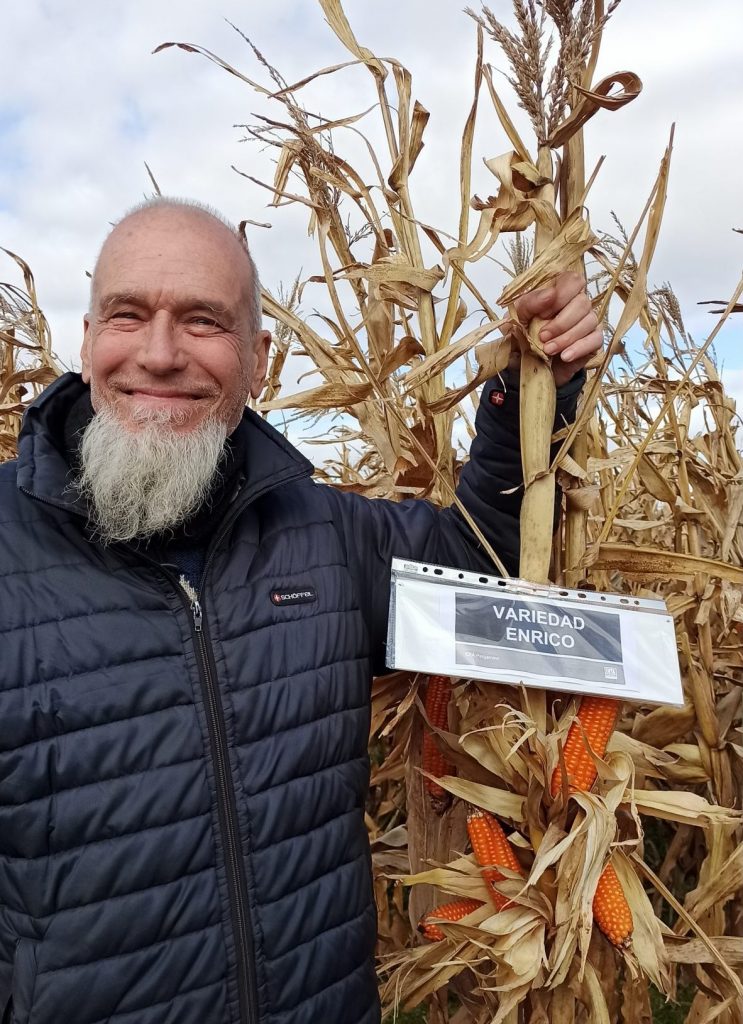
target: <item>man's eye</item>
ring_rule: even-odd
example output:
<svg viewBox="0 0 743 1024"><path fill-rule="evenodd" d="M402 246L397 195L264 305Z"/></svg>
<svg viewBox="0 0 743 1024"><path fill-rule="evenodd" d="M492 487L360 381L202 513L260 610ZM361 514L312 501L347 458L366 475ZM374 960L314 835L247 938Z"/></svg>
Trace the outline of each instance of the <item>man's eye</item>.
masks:
<svg viewBox="0 0 743 1024"><path fill-rule="evenodd" d="M112 319L118 319L116 320L125 319L138 319L138 314L133 311L123 310L125 311L117 311L112 314Z"/></svg>
<svg viewBox="0 0 743 1024"><path fill-rule="evenodd" d="M198 316L192 318L190 322L195 325L200 326L204 326L213 328L217 328L221 325L215 319L204 316Z"/></svg>

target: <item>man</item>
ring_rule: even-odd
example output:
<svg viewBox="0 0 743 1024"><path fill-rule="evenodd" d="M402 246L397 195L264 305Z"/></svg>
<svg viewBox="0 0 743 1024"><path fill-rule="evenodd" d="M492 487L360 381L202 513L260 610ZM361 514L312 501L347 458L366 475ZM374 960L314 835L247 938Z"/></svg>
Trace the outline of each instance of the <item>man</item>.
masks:
<svg viewBox="0 0 743 1024"><path fill-rule="evenodd" d="M124 218L106 239L94 273L82 351L83 375L67 374L47 389L26 415L17 461L0 467L0 1014L19 1024L371 1024L380 1020L372 958L376 927L364 817L370 676L383 670L390 564L394 555L465 567L488 566L459 513L420 502L372 502L312 482L312 467L286 440L243 406L263 388L270 337L260 326L258 280L251 259L234 232L206 209L158 199ZM518 403L514 394L493 405L489 385L478 416L478 435L458 493L511 569L516 569L519 497L511 491L519 482ZM563 274L552 288L522 298L519 315L542 315L559 385L558 416L573 416L584 363L602 344L581 280Z"/></svg>

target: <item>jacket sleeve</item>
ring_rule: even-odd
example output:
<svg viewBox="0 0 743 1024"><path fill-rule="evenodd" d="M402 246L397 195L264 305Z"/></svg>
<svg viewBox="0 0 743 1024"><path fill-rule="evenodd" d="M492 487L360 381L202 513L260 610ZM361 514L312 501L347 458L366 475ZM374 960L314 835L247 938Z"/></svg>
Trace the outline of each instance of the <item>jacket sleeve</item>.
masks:
<svg viewBox="0 0 743 1024"><path fill-rule="evenodd" d="M412 499L400 502L381 499L368 499L356 494L333 492L333 500L339 504L337 524L343 530L349 565L357 581L362 610L369 632L374 674L385 672L385 650L392 557L397 557L492 573L494 567L456 506L441 509L427 501ZM517 575L519 554L519 516L523 491L520 452L519 401L518 377L506 374L485 384L476 418L476 436L471 446L470 459L462 471L456 493L511 575ZM585 376L582 372L558 391L555 431L573 420Z"/></svg>

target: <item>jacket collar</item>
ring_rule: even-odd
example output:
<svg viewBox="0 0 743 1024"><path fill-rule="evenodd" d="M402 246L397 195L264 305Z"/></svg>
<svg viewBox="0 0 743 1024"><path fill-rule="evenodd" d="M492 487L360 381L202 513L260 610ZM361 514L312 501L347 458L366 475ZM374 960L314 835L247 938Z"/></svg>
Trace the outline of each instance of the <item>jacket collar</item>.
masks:
<svg viewBox="0 0 743 1024"><path fill-rule="evenodd" d="M68 411L87 388L79 374L67 372L49 386L27 410L18 443L17 482L18 488L32 497L87 518L87 507L70 489L71 475L65 452L64 425ZM292 480L308 477L313 473L313 465L290 442L253 411L246 408L236 432L240 437L242 450L246 453L243 461L244 479L241 499L247 503L252 497Z"/></svg>

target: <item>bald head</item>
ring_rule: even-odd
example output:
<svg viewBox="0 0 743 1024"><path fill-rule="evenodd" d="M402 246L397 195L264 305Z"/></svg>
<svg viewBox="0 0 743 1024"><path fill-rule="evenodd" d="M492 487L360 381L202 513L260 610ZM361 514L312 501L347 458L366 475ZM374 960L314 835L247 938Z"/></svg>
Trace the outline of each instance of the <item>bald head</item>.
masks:
<svg viewBox="0 0 743 1024"><path fill-rule="evenodd" d="M90 298L90 310L93 311L99 292L98 283L101 264L105 262L110 251L122 237L128 237L146 220L158 220L166 232L169 227L175 230L185 222L190 222L205 234L220 239L225 248L225 252L234 258L236 271L241 272L242 281L241 288L244 294L251 331L259 331L261 327L261 290L258 272L251 254L244 240L233 225L215 209L196 201L162 196L156 196L132 207L113 226L101 248L91 277Z"/></svg>
<svg viewBox="0 0 743 1024"><path fill-rule="evenodd" d="M157 199L130 211L110 232L101 250L92 280L90 309L84 320L83 379L90 382L94 409L114 408L123 424L133 429L156 413L156 421L186 432L210 417L225 423L230 431L238 424L248 396L259 397L265 376L271 334L260 329L260 289L252 258L235 230L212 211L185 201Z"/></svg>

